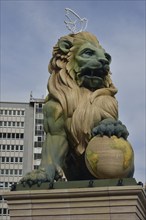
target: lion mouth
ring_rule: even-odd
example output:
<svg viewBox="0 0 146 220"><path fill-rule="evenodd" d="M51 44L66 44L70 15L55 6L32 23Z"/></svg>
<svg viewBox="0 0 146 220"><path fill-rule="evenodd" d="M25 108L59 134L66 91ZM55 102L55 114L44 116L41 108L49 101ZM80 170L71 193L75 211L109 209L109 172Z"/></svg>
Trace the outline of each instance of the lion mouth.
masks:
<svg viewBox="0 0 146 220"><path fill-rule="evenodd" d="M101 68L95 69L93 69L87 68L82 70L80 76L83 77L84 76L88 78L94 78L92 79L96 78L94 79L100 78L104 79L104 77L108 74L109 70L109 66L107 65Z"/></svg>
<svg viewBox="0 0 146 220"><path fill-rule="evenodd" d="M109 71L109 66L107 65L105 66L100 68L92 69L94 68L90 69L92 68L86 68L82 69L82 70L78 76L79 81L78 81L80 86L83 86L93 91L97 89L103 88L104 86L105 77L108 75Z"/></svg>

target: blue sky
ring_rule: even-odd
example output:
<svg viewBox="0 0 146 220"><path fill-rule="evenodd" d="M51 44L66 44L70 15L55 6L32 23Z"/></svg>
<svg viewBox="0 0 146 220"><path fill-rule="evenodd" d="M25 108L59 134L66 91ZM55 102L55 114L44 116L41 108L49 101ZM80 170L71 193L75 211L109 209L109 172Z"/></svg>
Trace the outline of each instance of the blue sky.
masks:
<svg viewBox="0 0 146 220"><path fill-rule="evenodd" d="M82 17L88 18L88 26L86 30L97 36L101 44L112 57L111 72L112 70L112 79L118 90L117 99L119 103L119 118L127 127L130 133L129 140L133 147L135 154L135 177L137 181L146 182L146 164L145 135L145 45L145 0L129 0L100 1L96 0L80 1L61 0L56 1L30 0L1 0L1 20L0 35L1 39L0 82L0 97L1 101L14 101L29 102L29 95L32 90L33 96L40 98L47 94L46 86L49 75L48 70L48 64L51 57L52 49L60 37L69 33L64 23L65 17L65 8L67 7L72 9Z"/></svg>

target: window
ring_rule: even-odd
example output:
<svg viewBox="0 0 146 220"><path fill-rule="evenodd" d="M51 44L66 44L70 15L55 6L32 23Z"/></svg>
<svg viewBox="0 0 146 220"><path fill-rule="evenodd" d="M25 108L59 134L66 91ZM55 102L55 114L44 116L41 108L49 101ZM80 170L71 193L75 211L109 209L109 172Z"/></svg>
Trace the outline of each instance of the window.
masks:
<svg viewBox="0 0 146 220"><path fill-rule="evenodd" d="M42 113L42 109L40 108L36 108L36 113Z"/></svg>
<svg viewBox="0 0 146 220"><path fill-rule="evenodd" d="M12 133L12 137L14 140L15 136L15 133Z"/></svg>
<svg viewBox="0 0 146 220"><path fill-rule="evenodd" d="M41 154L34 154L34 160L41 159Z"/></svg>
<svg viewBox="0 0 146 220"><path fill-rule="evenodd" d="M40 103L36 105L36 113L42 113L42 104Z"/></svg>
<svg viewBox="0 0 146 220"><path fill-rule="evenodd" d="M3 133L3 138L6 138L6 133Z"/></svg>
<svg viewBox="0 0 146 220"><path fill-rule="evenodd" d="M14 145L11 145L11 150L14 151Z"/></svg>
<svg viewBox="0 0 146 220"><path fill-rule="evenodd" d="M21 122L21 127L24 127L24 122Z"/></svg>
<svg viewBox="0 0 146 220"><path fill-rule="evenodd" d="M13 170L11 168L10 173L10 175L13 175Z"/></svg>
<svg viewBox="0 0 146 220"><path fill-rule="evenodd" d="M38 142L41 142L42 141L42 137L38 137Z"/></svg>
<svg viewBox="0 0 146 220"><path fill-rule="evenodd" d="M9 152L10 148L10 145L7 145L7 149Z"/></svg>
<svg viewBox="0 0 146 220"><path fill-rule="evenodd" d="M21 113L21 115L24 115L24 110L22 110Z"/></svg>
<svg viewBox="0 0 146 220"><path fill-rule="evenodd" d="M14 161L14 158L12 156L10 159L11 163L15 162Z"/></svg>
<svg viewBox="0 0 146 220"><path fill-rule="evenodd" d="M36 130L35 129L35 134L36 136L41 135L43 136L44 135L44 131L38 130L40 131Z"/></svg>
<svg viewBox="0 0 146 220"><path fill-rule="evenodd" d="M6 148L5 144L4 146L3 144L3 150L7 149Z"/></svg>
<svg viewBox="0 0 146 220"><path fill-rule="evenodd" d="M0 121L0 125L1 127L3 123L1 122L3 121Z"/></svg>
<svg viewBox="0 0 146 220"><path fill-rule="evenodd" d="M39 166L38 165L34 165L34 168L35 170L39 168Z"/></svg>
<svg viewBox="0 0 146 220"><path fill-rule="evenodd" d="M7 126L7 122L5 120L4 122L4 126Z"/></svg>
<svg viewBox="0 0 146 220"><path fill-rule="evenodd" d="M4 172L4 169L1 169L1 173L3 176Z"/></svg>
<svg viewBox="0 0 146 220"><path fill-rule="evenodd" d="M16 110L13 110L13 115L16 115Z"/></svg>
<svg viewBox="0 0 146 220"><path fill-rule="evenodd" d="M16 145L16 149L18 152L19 148L19 145Z"/></svg>
<svg viewBox="0 0 146 220"><path fill-rule="evenodd" d="M17 110L17 115L20 115L20 110Z"/></svg>
<svg viewBox="0 0 146 220"><path fill-rule="evenodd" d="M3 164L5 161L5 157L2 157L1 160Z"/></svg>
<svg viewBox="0 0 146 220"><path fill-rule="evenodd" d="M23 145L20 145L20 150L23 150Z"/></svg>
<svg viewBox="0 0 146 220"><path fill-rule="evenodd" d="M7 138L11 138L11 133L8 133L7 136Z"/></svg>
<svg viewBox="0 0 146 220"><path fill-rule="evenodd" d="M3 110L0 110L0 114L3 115Z"/></svg>
<svg viewBox="0 0 146 220"><path fill-rule="evenodd" d="M7 110L5 110L5 115L7 115Z"/></svg>
<svg viewBox="0 0 146 220"><path fill-rule="evenodd" d="M20 125L20 122L17 122L17 127L21 126Z"/></svg>
<svg viewBox="0 0 146 220"><path fill-rule="evenodd" d="M16 133L16 139L19 139L19 133Z"/></svg>
<svg viewBox="0 0 146 220"><path fill-rule="evenodd" d="M5 187L8 187L8 182L5 182Z"/></svg>
<svg viewBox="0 0 146 220"><path fill-rule="evenodd" d="M15 122L12 122L12 125L15 126Z"/></svg>
<svg viewBox="0 0 146 220"><path fill-rule="evenodd" d="M23 162L23 158L21 156L19 159L19 162Z"/></svg>
<svg viewBox="0 0 146 220"><path fill-rule="evenodd" d="M12 113L12 110L9 110L9 115L13 114Z"/></svg>
<svg viewBox="0 0 146 220"><path fill-rule="evenodd" d="M18 163L18 157L16 157L15 160L16 163Z"/></svg>
<svg viewBox="0 0 146 220"><path fill-rule="evenodd" d="M21 140L22 139L24 138L24 134L22 132L20 135Z"/></svg>
<svg viewBox="0 0 146 220"><path fill-rule="evenodd" d="M0 188L3 188L4 184L3 182L0 182Z"/></svg>
<svg viewBox="0 0 146 220"><path fill-rule="evenodd" d="M42 147L42 144L44 143L40 142L35 142L34 145L35 149L37 147Z"/></svg>
<svg viewBox="0 0 146 220"><path fill-rule="evenodd" d="M19 175L22 175L22 170L19 170Z"/></svg>
<svg viewBox="0 0 146 220"><path fill-rule="evenodd" d="M3 215L6 215L7 213L7 209L5 208L3 208Z"/></svg>
<svg viewBox="0 0 146 220"><path fill-rule="evenodd" d="M38 124L43 124L43 119L35 119L35 123Z"/></svg>

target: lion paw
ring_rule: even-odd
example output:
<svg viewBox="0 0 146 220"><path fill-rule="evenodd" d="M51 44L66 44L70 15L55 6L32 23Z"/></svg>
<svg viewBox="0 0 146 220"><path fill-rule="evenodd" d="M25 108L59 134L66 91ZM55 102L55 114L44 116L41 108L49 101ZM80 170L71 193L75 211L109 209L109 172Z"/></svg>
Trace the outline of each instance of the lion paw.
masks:
<svg viewBox="0 0 146 220"><path fill-rule="evenodd" d="M101 136L105 135L109 137L111 137L113 135L117 136L118 138L122 137L126 140L129 134L129 133L125 125L123 125L121 121L110 118L106 119L105 119L101 121L98 125L99 126L94 127L92 131L92 136L96 136L97 135Z"/></svg>
<svg viewBox="0 0 146 220"><path fill-rule="evenodd" d="M65 180L64 172L63 171L61 167L60 169L60 166L52 164L51 165L47 165L49 166L45 169L44 168L40 168L37 170L33 170L33 171L26 174L20 181L20 182L24 187L27 183L31 188L32 185L37 184L39 186L44 182L46 182L53 183L55 179L56 181L61 180Z"/></svg>
<svg viewBox="0 0 146 220"><path fill-rule="evenodd" d="M46 170L40 169L36 170L33 170L33 171L26 174L20 181L21 184L23 184L24 188L27 183L31 188L32 185L37 184L39 186L40 186L42 182L47 182L48 180L48 176L46 172L44 171Z"/></svg>

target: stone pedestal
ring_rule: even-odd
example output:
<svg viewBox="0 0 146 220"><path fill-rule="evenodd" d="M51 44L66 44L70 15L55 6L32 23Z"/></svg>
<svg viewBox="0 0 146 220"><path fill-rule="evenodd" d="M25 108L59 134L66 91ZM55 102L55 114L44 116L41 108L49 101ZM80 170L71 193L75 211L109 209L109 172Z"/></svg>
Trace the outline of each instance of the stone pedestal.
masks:
<svg viewBox="0 0 146 220"><path fill-rule="evenodd" d="M57 189L39 190L12 191L8 193L4 196L8 203L9 208L11 217L10 220L146 220L146 194L142 186L137 185L131 186L121 186L99 187L94 187L91 183L90 187L82 188Z"/></svg>

